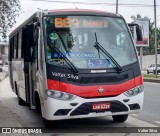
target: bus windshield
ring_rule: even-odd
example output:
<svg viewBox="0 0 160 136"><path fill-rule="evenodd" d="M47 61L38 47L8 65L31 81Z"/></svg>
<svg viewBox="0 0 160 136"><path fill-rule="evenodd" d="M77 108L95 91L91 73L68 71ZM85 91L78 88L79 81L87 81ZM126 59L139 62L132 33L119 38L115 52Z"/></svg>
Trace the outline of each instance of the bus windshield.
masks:
<svg viewBox="0 0 160 136"><path fill-rule="evenodd" d="M92 16L48 16L44 18L45 35L46 41L46 57L49 64L62 66L69 67L68 63L66 63L65 59L69 60L76 68L84 69L99 68L115 68L117 67L110 58L103 51L98 48L94 48L97 42L113 57L120 67L131 64L137 61L137 57L132 40L126 25L123 19L119 18L106 17ZM94 36L96 32L96 37Z"/></svg>

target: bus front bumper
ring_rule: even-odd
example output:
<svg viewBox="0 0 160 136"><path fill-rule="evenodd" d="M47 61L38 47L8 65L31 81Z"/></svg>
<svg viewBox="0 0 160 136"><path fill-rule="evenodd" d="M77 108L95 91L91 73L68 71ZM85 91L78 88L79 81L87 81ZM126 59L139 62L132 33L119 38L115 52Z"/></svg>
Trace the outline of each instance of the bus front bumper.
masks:
<svg viewBox="0 0 160 136"><path fill-rule="evenodd" d="M96 117L107 116L118 115L129 114L138 113L142 108L143 102L144 92L142 92L136 96L128 97L123 94L119 95L115 97L97 98L87 98L89 99L82 98L77 96L74 100L68 101L59 100L52 98L49 97L45 100L43 100L43 104L41 104L42 113L42 117L47 120L61 120L66 119L83 118ZM110 108L106 110L93 110L92 108L93 104L98 104L100 103L110 103Z"/></svg>

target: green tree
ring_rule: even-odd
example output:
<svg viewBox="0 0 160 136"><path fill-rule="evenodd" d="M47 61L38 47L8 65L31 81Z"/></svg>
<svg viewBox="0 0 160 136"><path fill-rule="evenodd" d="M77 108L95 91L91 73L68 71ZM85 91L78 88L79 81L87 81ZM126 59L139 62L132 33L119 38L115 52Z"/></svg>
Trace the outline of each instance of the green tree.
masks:
<svg viewBox="0 0 160 136"><path fill-rule="evenodd" d="M154 38L155 36L154 31L155 33L154 26L154 22L151 22L150 20L149 27L149 50L150 54L154 54L155 52L155 46L154 48L155 39Z"/></svg>
<svg viewBox="0 0 160 136"><path fill-rule="evenodd" d="M155 33L154 22L150 22L149 31L149 36L150 36L149 40L150 40L149 44L149 48L150 54L155 54L155 45L154 47L155 41ZM157 28L157 44L160 45L160 28Z"/></svg>
<svg viewBox="0 0 160 136"><path fill-rule="evenodd" d="M16 22L16 17L19 16L19 12L21 9L20 3L19 0L0 0L0 31L2 34L2 38L5 39L6 39L7 30L13 27L13 26Z"/></svg>

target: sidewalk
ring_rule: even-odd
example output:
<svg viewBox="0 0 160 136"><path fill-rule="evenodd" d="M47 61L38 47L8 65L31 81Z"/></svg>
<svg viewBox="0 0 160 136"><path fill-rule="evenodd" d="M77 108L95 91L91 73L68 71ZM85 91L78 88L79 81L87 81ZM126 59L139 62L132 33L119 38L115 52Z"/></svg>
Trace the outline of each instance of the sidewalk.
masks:
<svg viewBox="0 0 160 136"><path fill-rule="evenodd" d="M18 116L14 113L11 112L13 111L10 111L6 106L5 107L1 101L0 102L0 127L23 127L20 122L21 122Z"/></svg>
<svg viewBox="0 0 160 136"><path fill-rule="evenodd" d="M19 122L21 122L18 116L14 113L11 112L13 111L8 110L10 109L6 107L1 101L0 99L0 127L22 127L21 123ZM4 71L2 72L0 72L0 84L2 80L8 76L8 72ZM1 87L0 89L2 89Z"/></svg>
<svg viewBox="0 0 160 136"><path fill-rule="evenodd" d="M4 71L2 72L0 72L0 81L1 81L8 76L8 73Z"/></svg>

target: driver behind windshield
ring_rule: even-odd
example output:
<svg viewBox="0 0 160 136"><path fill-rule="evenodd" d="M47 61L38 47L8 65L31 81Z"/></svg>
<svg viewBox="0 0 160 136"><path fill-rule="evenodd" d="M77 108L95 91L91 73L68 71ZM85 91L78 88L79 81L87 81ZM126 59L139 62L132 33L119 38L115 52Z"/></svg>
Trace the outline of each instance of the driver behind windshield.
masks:
<svg viewBox="0 0 160 136"><path fill-rule="evenodd" d="M61 29L60 31L51 31L48 35L48 43L51 45L48 45L47 49L48 49L47 53L48 51L47 57L49 62L54 62L52 61L58 62L62 60L62 58L57 51L49 47L51 46L55 46L59 51L65 55L70 52L70 51L74 44L73 43L72 37L70 33L66 30Z"/></svg>

